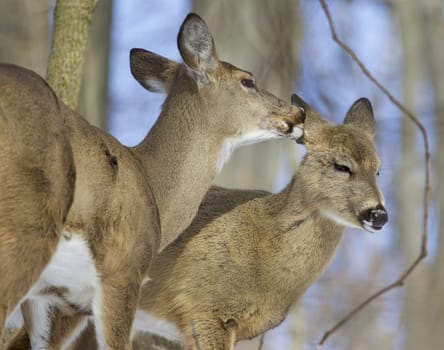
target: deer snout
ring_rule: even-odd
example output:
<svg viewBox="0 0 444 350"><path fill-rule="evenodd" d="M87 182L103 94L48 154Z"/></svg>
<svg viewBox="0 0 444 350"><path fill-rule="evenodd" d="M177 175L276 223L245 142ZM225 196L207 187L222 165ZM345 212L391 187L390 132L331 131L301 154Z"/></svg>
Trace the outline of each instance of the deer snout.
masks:
<svg viewBox="0 0 444 350"><path fill-rule="evenodd" d="M360 218L362 224L364 229L370 232L375 232L381 230L383 226L387 223L388 219L388 215L386 210L383 206L379 204L374 208L369 209L361 213Z"/></svg>
<svg viewBox="0 0 444 350"><path fill-rule="evenodd" d="M303 136L305 117L305 112L303 108L297 107L292 107L292 112L287 114L276 117L277 124L276 129L282 134L292 138L298 140Z"/></svg>

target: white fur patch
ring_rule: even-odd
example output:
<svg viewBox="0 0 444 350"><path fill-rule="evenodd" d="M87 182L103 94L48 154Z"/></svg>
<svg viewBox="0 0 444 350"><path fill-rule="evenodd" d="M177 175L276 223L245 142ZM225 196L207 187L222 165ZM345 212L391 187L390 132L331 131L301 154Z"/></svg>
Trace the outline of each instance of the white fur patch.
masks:
<svg viewBox="0 0 444 350"><path fill-rule="evenodd" d="M298 124L293 127L293 131L291 135L292 138L298 139L303 136L304 132L304 124Z"/></svg>
<svg viewBox="0 0 444 350"><path fill-rule="evenodd" d="M367 231L373 233L379 232L382 229L377 229L373 228L373 227L372 223L369 222L364 220L363 223L363 228Z"/></svg>
<svg viewBox="0 0 444 350"><path fill-rule="evenodd" d="M262 141L272 139L279 138L282 136L276 132L268 130L256 130L244 134L239 137L235 137L225 140L221 149L217 163L217 172L220 172L224 164L228 160L232 153L237 147L254 143Z"/></svg>
<svg viewBox="0 0 444 350"><path fill-rule="evenodd" d="M167 321L148 313L141 310L137 310L135 320L133 324L133 336L137 332L147 332L158 335L173 342L181 344L184 342L183 336L175 325Z"/></svg>
<svg viewBox="0 0 444 350"><path fill-rule="evenodd" d="M146 79L144 82L146 88L150 91L156 93L167 93L166 88L165 90L165 85L161 82L155 79Z"/></svg>
<svg viewBox="0 0 444 350"><path fill-rule="evenodd" d="M32 349L47 349L49 344L51 323L50 302L47 300L33 300L28 302L31 307L31 319L32 325L28 333Z"/></svg>
<svg viewBox="0 0 444 350"><path fill-rule="evenodd" d="M65 233L62 237L50 262L43 272L37 284L38 291L45 288L52 287L60 287L68 289L69 293L65 297L71 303L84 308L90 307L95 292L99 286L97 272L87 243L80 235Z"/></svg>
<svg viewBox="0 0 444 350"><path fill-rule="evenodd" d="M21 301L15 309L9 316L6 320L5 325L6 323L6 328L18 328L22 327L24 321L23 318L20 308Z"/></svg>
<svg viewBox="0 0 444 350"><path fill-rule="evenodd" d="M101 350L105 350L107 347L105 342L104 331L104 326L103 326L101 310L102 310L102 291L99 286L96 291L95 297L94 297L92 306L93 312L95 330L98 349Z"/></svg>
<svg viewBox="0 0 444 350"><path fill-rule="evenodd" d="M347 227L356 228L362 228L361 226L357 225L354 223L348 221L335 213L334 213L330 211L323 211L322 214L333 221L334 221L339 224Z"/></svg>
<svg viewBox="0 0 444 350"><path fill-rule="evenodd" d="M26 297L32 304L32 327L33 331L30 335L31 344L36 344L36 348L48 348L39 346L48 340L49 324L44 321L49 318L49 305L59 305L63 308L67 303L86 310L90 309L93 299L99 288L99 281L94 263L87 243L81 236L74 233L64 232L54 253L49 263L42 273L38 281L32 288ZM53 287L67 289L66 293L63 294L63 298L53 294L43 292Z"/></svg>

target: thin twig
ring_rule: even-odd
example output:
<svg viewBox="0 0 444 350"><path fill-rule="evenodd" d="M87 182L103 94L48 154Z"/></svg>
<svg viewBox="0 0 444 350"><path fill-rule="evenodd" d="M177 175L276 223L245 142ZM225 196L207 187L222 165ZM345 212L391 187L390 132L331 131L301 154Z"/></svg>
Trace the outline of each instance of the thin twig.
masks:
<svg viewBox="0 0 444 350"><path fill-rule="evenodd" d="M328 21L333 40L353 59L367 77L389 98L391 102L411 120L419 129L422 136L424 147L424 156L425 160L424 171L425 176L423 198L423 208L424 208L421 246L419 255L414 261L401 275L397 280L372 295L351 311L341 320L328 330L324 334L321 340L318 344L319 349L323 346L326 340L343 325L372 301L381 295L395 288L403 286L406 279L419 264L427 255L428 228L430 189L430 153L428 135L424 126L414 114L410 111L391 94L370 72L351 48L342 41L338 36L328 7L325 0L319 0Z"/></svg>
<svg viewBox="0 0 444 350"><path fill-rule="evenodd" d="M258 350L262 350L264 343L264 341L265 333L263 333L260 338L258 349Z"/></svg>

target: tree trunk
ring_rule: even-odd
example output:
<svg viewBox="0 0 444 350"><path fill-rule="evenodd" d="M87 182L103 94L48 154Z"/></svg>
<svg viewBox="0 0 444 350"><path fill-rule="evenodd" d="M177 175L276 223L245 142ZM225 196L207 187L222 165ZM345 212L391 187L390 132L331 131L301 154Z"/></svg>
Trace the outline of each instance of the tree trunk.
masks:
<svg viewBox="0 0 444 350"><path fill-rule="evenodd" d="M444 24L442 20L442 2L438 0L422 3L421 12L424 18L423 23L424 32L422 38L426 46L420 55L428 59L425 63L428 68L428 77L432 84L434 96L434 126L433 130L436 147L433 159L435 180L432 186L433 201L438 209L437 221L436 226L438 231L437 242L429 243L429 252L428 262L419 274L420 282L416 285L411 285L410 289L417 288L421 293L415 304L415 309L407 316L415 322L414 326L419 327L419 331L412 334L408 332L406 341L407 349L425 348L430 349L441 349L444 342L444 334L442 330L444 321L444 281L443 277L444 273L444 186L442 182L444 175L444 130L444 73L442 66L444 59L444 43L442 39L444 34ZM437 219L432 216L433 221ZM429 240L434 239L432 235Z"/></svg>
<svg viewBox="0 0 444 350"><path fill-rule="evenodd" d="M215 1L193 0L193 10L203 17L208 24L215 37L217 51L220 58L252 72L256 77L259 85L285 100L289 101L292 90L292 84L299 69L298 46L300 37L298 1L290 0L269 1L265 0L245 0L241 1L231 0ZM297 164L296 147L294 142L278 140L258 144L242 148L236 151L229 162L216 180L219 184L230 187L255 188L270 190L276 190L277 175L285 168L288 173L293 171Z"/></svg>
<svg viewBox="0 0 444 350"><path fill-rule="evenodd" d="M420 160L417 150L417 130L411 121L402 117L402 138L401 161L396 179L397 191L397 224L399 228L399 236L406 260L406 264L410 264L419 255L421 225L421 209L422 187L423 177L419 175L424 165ZM403 41L404 54L403 71L403 102L411 111L416 112L418 104L418 93L424 69L423 63L424 42L422 10L423 4L414 0L397 1L395 8L399 19ZM406 293L403 303L403 318L406 329L406 349L410 350L422 348L427 348L427 342L424 338L422 321L419 315L423 302L424 282L421 278L426 273L425 266L421 265L410 278L406 286Z"/></svg>
<svg viewBox="0 0 444 350"><path fill-rule="evenodd" d="M91 21L92 14L98 0L58 0L56 6L54 14L54 28L51 52L47 73L47 80L58 96L69 106L74 109L77 108L87 44L87 39Z"/></svg>
<svg viewBox="0 0 444 350"><path fill-rule="evenodd" d="M108 85L108 79L110 44L110 39L112 11L112 0L102 0L97 3L97 7L93 15L87 49L83 76L80 93L80 98L78 112L83 116L92 124L103 129L107 128Z"/></svg>

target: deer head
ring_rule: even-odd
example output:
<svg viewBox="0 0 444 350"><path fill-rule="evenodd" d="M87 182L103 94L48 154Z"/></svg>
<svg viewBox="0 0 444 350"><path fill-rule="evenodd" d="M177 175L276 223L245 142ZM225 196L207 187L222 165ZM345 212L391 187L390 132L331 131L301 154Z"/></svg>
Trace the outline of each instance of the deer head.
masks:
<svg viewBox="0 0 444 350"><path fill-rule="evenodd" d="M185 19L178 33L178 47L184 63L178 63L148 51L134 48L129 55L132 74L140 84L150 91L168 93L160 114L148 136L134 149L143 161L153 189L161 218L162 232L161 249L186 228L195 215L201 200L216 175L235 148L241 145L279 137L299 138L303 135L304 110L285 102L258 87L252 74L220 60L217 56L213 38L204 21L198 15L190 14Z"/></svg>
<svg viewBox="0 0 444 350"><path fill-rule="evenodd" d="M299 141L307 146L307 155L303 162L310 164L312 169L317 169L309 176L305 176L304 183L307 187L314 200L321 204L323 214L346 226L362 228L370 232L379 231L389 219L384 204L384 198L377 184L376 179L379 171L380 163L373 142L376 126L370 101L364 98L358 99L351 107L347 113L343 124L334 126L326 121L297 95L292 95L292 102L304 108L307 113L304 138Z"/></svg>
<svg viewBox="0 0 444 350"><path fill-rule="evenodd" d="M185 118L188 111L192 111L193 120L188 120L188 127L217 130L220 137L229 141L231 149L243 144L284 136L298 138L302 136L303 130L304 112L299 108L295 108L257 86L253 74L220 60L217 56L214 40L204 21L195 14L189 14L183 22L178 35L178 47L183 60L183 65L142 49L132 49L130 55L131 71L136 80L149 91L167 93L168 96L163 106L163 112L176 111ZM207 115L211 110L211 116Z"/></svg>

